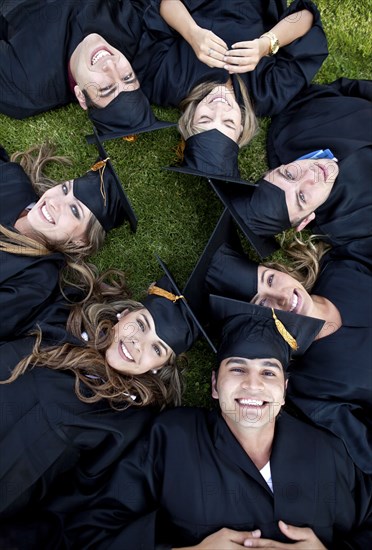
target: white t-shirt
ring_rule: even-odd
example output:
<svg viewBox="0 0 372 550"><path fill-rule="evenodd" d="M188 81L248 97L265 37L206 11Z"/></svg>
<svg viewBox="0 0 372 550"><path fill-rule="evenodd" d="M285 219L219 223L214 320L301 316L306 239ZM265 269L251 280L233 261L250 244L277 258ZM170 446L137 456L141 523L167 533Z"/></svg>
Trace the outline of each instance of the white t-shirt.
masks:
<svg viewBox="0 0 372 550"><path fill-rule="evenodd" d="M271 474L270 461L268 461L266 465L260 470L260 474L261 474L271 490L273 493L273 486Z"/></svg>

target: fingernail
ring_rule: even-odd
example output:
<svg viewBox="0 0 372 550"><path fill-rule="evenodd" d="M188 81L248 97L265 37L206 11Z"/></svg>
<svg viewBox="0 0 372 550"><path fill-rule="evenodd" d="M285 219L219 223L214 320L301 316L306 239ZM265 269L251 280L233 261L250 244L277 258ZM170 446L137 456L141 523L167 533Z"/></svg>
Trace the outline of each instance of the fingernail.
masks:
<svg viewBox="0 0 372 550"><path fill-rule="evenodd" d="M281 521L283 525L284 529L288 529L288 525L283 521L281 519Z"/></svg>
<svg viewBox="0 0 372 550"><path fill-rule="evenodd" d="M244 542L244 546L247 547L251 547L253 544L254 543L250 540L245 540Z"/></svg>
<svg viewBox="0 0 372 550"><path fill-rule="evenodd" d="M257 530L252 531L252 536L255 537L259 537L261 533L261 531L259 529L255 529Z"/></svg>
<svg viewBox="0 0 372 550"><path fill-rule="evenodd" d="M225 65L222 67L226 70L228 70L228 65Z"/></svg>

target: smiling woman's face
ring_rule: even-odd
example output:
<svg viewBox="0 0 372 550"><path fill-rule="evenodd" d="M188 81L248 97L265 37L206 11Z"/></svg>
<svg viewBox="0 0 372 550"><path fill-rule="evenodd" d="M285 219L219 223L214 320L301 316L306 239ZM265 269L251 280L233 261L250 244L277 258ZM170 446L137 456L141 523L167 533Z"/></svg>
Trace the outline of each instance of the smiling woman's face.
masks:
<svg viewBox="0 0 372 550"><path fill-rule="evenodd" d="M234 93L231 89L224 85L219 85L213 89L210 93L201 100L196 108L193 120L193 124L203 131L216 129L237 143L243 129L242 124L242 117L240 107L236 101Z"/></svg>
<svg viewBox="0 0 372 550"><path fill-rule="evenodd" d="M61 243L69 240L77 242L84 242L88 223L92 214L85 204L74 197L73 192L73 187L71 180L55 186L44 193L40 199L27 214L27 220L32 231L43 235L50 243Z"/></svg>
<svg viewBox="0 0 372 550"><path fill-rule="evenodd" d="M112 343L106 351L106 360L112 368L124 374L135 375L143 374L152 369L158 369L165 365L172 354L172 349L162 340L158 336L155 329L155 324L152 316L146 308L134 311L125 310L118 322L113 328L114 336Z"/></svg>
<svg viewBox="0 0 372 550"><path fill-rule="evenodd" d="M261 306L268 307L290 312L307 316L312 316L312 312L314 306L312 298L305 289L296 279L285 273L259 264L257 275L257 293L251 302Z"/></svg>

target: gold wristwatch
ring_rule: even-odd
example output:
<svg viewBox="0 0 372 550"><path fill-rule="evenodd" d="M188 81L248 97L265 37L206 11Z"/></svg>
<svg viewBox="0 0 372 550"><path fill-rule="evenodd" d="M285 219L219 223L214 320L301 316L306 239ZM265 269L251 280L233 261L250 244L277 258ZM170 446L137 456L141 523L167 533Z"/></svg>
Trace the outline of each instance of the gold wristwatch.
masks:
<svg viewBox="0 0 372 550"><path fill-rule="evenodd" d="M279 41L277 37L273 32L269 31L263 34L262 34L260 38L265 37L269 38L270 42L270 47L268 55L271 56L275 55L278 51L280 47Z"/></svg>

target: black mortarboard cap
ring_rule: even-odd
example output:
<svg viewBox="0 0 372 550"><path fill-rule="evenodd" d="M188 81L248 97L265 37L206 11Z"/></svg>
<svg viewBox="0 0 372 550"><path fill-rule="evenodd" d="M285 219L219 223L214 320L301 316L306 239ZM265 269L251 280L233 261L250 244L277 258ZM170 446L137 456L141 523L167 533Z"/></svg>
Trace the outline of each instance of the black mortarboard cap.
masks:
<svg viewBox="0 0 372 550"><path fill-rule="evenodd" d="M258 264L249 260L242 252L240 241L232 218L228 209L225 209L217 223L215 228L207 244L186 284L184 291L187 295L189 304L194 308L200 300L200 289L203 288L203 305L202 312L207 315L209 293L217 294L242 299L249 300L257 293L257 270Z"/></svg>
<svg viewBox="0 0 372 550"><path fill-rule="evenodd" d="M84 176L74 179L73 186L73 192L75 197L86 205L97 218L105 230L108 231L123 224L126 218L129 220L132 230L135 231L137 226L137 218L126 195L110 160L106 160L108 156L95 131L94 135L99 153L101 159Z"/></svg>
<svg viewBox="0 0 372 550"><path fill-rule="evenodd" d="M233 205L238 213L247 220L252 231L258 235L267 236L275 235L291 227L285 196L285 192L262 177L258 182L259 186L252 192L250 201L241 201L237 198L232 200Z"/></svg>
<svg viewBox="0 0 372 550"><path fill-rule="evenodd" d="M249 242L260 257L264 258L270 255L277 250L279 246L273 237L267 237L254 230L251 226L249 217L247 217L247 209L250 203L251 198L259 189L259 187L251 187L239 185L232 182L227 185L212 178L209 182L215 192L225 207L229 209L230 213L238 226Z"/></svg>
<svg viewBox="0 0 372 550"><path fill-rule="evenodd" d="M250 359L259 358L277 358L285 370L288 366L292 353L299 355L304 354L324 325L324 321L310 317L264 307L237 300L211 295L210 304L214 318L223 323L218 354L218 365L224 359L231 357L241 357Z"/></svg>
<svg viewBox="0 0 372 550"><path fill-rule="evenodd" d="M165 274L155 285L155 292L154 287L150 287L149 294L142 302L152 315L158 336L170 346L176 355L188 350L199 336L203 335L215 353L216 349L203 328L187 301L185 294L180 291L173 277L165 263L158 256L157 259ZM162 296L162 290L166 292Z"/></svg>
<svg viewBox="0 0 372 550"><path fill-rule="evenodd" d="M140 88L136 90L125 92L121 92L104 108L88 107L88 115L97 131L101 141L118 138L141 133L148 132L177 125L174 123L158 120L153 113L149 101ZM87 143L92 143L95 139L94 135L86 136Z"/></svg>
<svg viewBox="0 0 372 550"><path fill-rule="evenodd" d="M181 165L166 167L167 170L208 178L214 178L220 180L238 183L249 186L255 185L241 178L238 166L238 159L239 147L233 140L217 130L213 129L196 134L188 138L185 142L184 157Z"/></svg>

